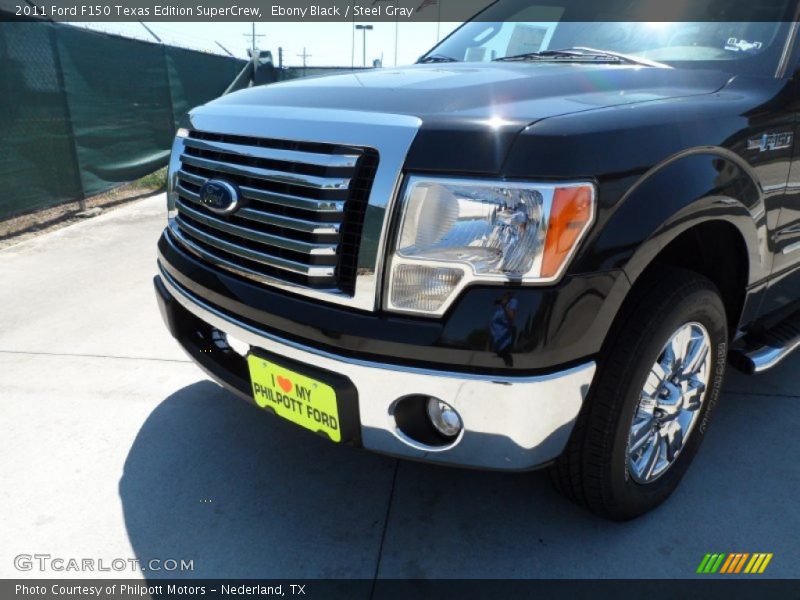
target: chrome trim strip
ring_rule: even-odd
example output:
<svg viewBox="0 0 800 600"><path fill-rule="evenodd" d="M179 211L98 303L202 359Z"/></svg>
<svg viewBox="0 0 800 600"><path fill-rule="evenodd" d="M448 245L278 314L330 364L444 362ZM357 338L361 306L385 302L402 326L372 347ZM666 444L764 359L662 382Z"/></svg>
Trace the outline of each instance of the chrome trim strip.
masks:
<svg viewBox="0 0 800 600"><path fill-rule="evenodd" d="M330 200L319 200L266 191L246 186L239 186L239 190L245 198L293 208L308 210L316 212L329 214L334 213L343 213L344 209L344 201Z"/></svg>
<svg viewBox="0 0 800 600"><path fill-rule="evenodd" d="M344 213L344 201L330 200L318 200L274 192L269 192L246 186L238 186L243 198L266 202L277 205L323 213ZM199 187L205 184L210 179L180 170L176 173L178 178Z"/></svg>
<svg viewBox="0 0 800 600"><path fill-rule="evenodd" d="M173 141L168 168L167 181L167 210L168 218L174 217L176 213L175 203L178 197L176 190L179 183L178 176L178 172L181 166L180 159L183 149L183 144L184 138L177 134Z"/></svg>
<svg viewBox="0 0 800 600"><path fill-rule="evenodd" d="M351 180L347 178L329 178L285 172L257 167L206 159L186 154L181 155L182 162L196 167L228 174L261 179L277 183L294 185L323 190L344 190L348 188Z"/></svg>
<svg viewBox="0 0 800 600"><path fill-rule="evenodd" d="M273 148L261 146L243 145L216 141L204 140L188 137L185 141L186 146L202 150L239 155L268 160L291 163L296 163L333 168L355 168L360 155L322 154Z"/></svg>
<svg viewBox="0 0 800 600"><path fill-rule="evenodd" d="M239 209L235 212L236 216L246 219L266 224L318 235L338 235L340 228L340 223L321 223L277 215L251 208L245 207ZM185 199L199 206L203 205L201 200L199 194L190 191L178 184L176 188L176 193Z"/></svg>
<svg viewBox="0 0 800 600"><path fill-rule="evenodd" d="M242 218L266 224L273 225L317 235L339 235L341 223L322 223L277 215L246 207L237 211L236 215Z"/></svg>
<svg viewBox="0 0 800 600"><path fill-rule="evenodd" d="M784 78L788 69L798 32L798 26L800 25L796 20L791 24L789 33L782 52L778 67L776 71L775 77L779 79Z"/></svg>
<svg viewBox="0 0 800 600"><path fill-rule="evenodd" d="M500 470L521 470L534 468L555 459L564 449L594 376L596 365L591 362L559 372L541 376L503 377L406 367L340 356L279 337L260 330L208 304L181 286L159 265L162 281L169 292L181 306L209 325L250 345L296 361L341 374L349 379L357 389L363 446L373 451L423 461ZM397 429L393 414L394 405L399 397L415 393L432 395L449 403L461 416L465 429L456 442L444 447L430 447L411 440Z"/></svg>
<svg viewBox="0 0 800 600"><path fill-rule="evenodd" d="M237 225L202 213L191 208L182 200L178 200L176 206L180 213L188 215L193 219L215 229L253 241L288 250L319 256L336 256L338 244L320 244L305 242L266 233Z"/></svg>
<svg viewBox="0 0 800 600"><path fill-rule="evenodd" d="M322 266L308 265L270 255L237 245L208 234L190 225L181 219L179 214L170 224L170 231L180 242L211 262L229 262L196 245L191 238L198 240L228 253L271 267L313 278L314 277L333 277L335 273L335 266ZM192 237L187 237L184 232Z"/></svg>
<svg viewBox="0 0 800 600"><path fill-rule="evenodd" d="M380 294L379 283L384 251L389 228L389 216L399 186L406 155L422 123L419 118L406 115L332 109L303 108L290 106L270 106L268 110L261 106L235 104L235 97L231 96L219 103L213 103L194 109L189 117L189 127L195 131L302 142L316 142L343 146L376 149L379 158L368 201L367 209L373 217L366 221L362 233L354 295L335 293L279 281L271 283L280 289L302 296L366 311L376 311ZM182 153L183 140L177 137L173 152Z"/></svg>

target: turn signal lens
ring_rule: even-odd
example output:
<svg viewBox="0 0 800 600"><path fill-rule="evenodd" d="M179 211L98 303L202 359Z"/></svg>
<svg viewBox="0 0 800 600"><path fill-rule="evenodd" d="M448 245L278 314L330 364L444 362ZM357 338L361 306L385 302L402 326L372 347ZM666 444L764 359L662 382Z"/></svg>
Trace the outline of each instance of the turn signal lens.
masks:
<svg viewBox="0 0 800 600"><path fill-rule="evenodd" d="M589 186L557 188L554 193L542 262L540 277L545 278L551 278L557 275L568 258L579 239L591 223L593 216L593 188Z"/></svg>
<svg viewBox="0 0 800 600"><path fill-rule="evenodd" d="M464 274L463 269L410 264L397 264L393 268L391 298L393 306L399 309L413 309L428 312L436 312L458 286Z"/></svg>

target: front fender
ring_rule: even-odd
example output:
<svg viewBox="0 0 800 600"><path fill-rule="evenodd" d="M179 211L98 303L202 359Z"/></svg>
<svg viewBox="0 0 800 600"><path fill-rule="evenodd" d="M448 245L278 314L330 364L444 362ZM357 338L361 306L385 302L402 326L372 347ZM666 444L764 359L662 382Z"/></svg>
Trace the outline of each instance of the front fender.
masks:
<svg viewBox="0 0 800 600"><path fill-rule="evenodd" d="M595 237L589 239L581 260L576 265L580 270L601 271L622 268L633 284L660 251L681 234L694 226L711 221L724 221L734 226L741 235L746 247L749 260L748 287L767 278L771 267L766 228L767 222L763 193L757 179L747 163L732 152L719 148L701 148L673 156L641 176L613 206L603 207L603 184L600 191L599 219Z"/></svg>

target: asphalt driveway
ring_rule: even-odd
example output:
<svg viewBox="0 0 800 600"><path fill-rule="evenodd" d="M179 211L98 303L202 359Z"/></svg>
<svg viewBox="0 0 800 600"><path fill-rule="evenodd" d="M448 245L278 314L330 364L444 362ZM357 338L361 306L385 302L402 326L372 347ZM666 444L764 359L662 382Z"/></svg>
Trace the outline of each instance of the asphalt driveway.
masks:
<svg viewBox="0 0 800 600"><path fill-rule="evenodd" d="M118 572L102 573L17 571L13 557L25 553L67 558L194 560L190 577L317 578L475 577L480 578L551 577L690 578L707 552L774 552L766 577L800 578L800 513L797 509L800 445L800 355L765 375L749 378L731 372L713 424L694 465L676 494L661 509L627 524L606 523L566 501L550 489L546 475L474 472L402 462L331 444L249 406L213 384L182 354L161 323L150 282L155 272L155 242L165 222L164 199L160 195L0 251L0 499L0 577L121 576Z"/></svg>

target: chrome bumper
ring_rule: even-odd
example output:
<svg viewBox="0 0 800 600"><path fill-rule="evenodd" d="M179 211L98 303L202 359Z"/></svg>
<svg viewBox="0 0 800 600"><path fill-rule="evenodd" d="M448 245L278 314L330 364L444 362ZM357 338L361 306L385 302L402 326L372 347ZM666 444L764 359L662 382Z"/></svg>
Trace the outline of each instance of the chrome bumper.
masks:
<svg viewBox="0 0 800 600"><path fill-rule="evenodd" d="M348 377L357 389L363 447L373 451L405 458L461 466L505 470L528 470L550 462L563 451L594 375L595 363L591 362L560 372L534 377L497 377L464 373L444 372L359 360L335 355L273 336L218 310L181 286L161 269L161 281L172 296L183 308L214 328L257 348ZM397 399L412 394L431 395L440 398L457 410L464 424L464 430L454 443L444 447L426 446L407 437L395 426L393 407Z"/></svg>

